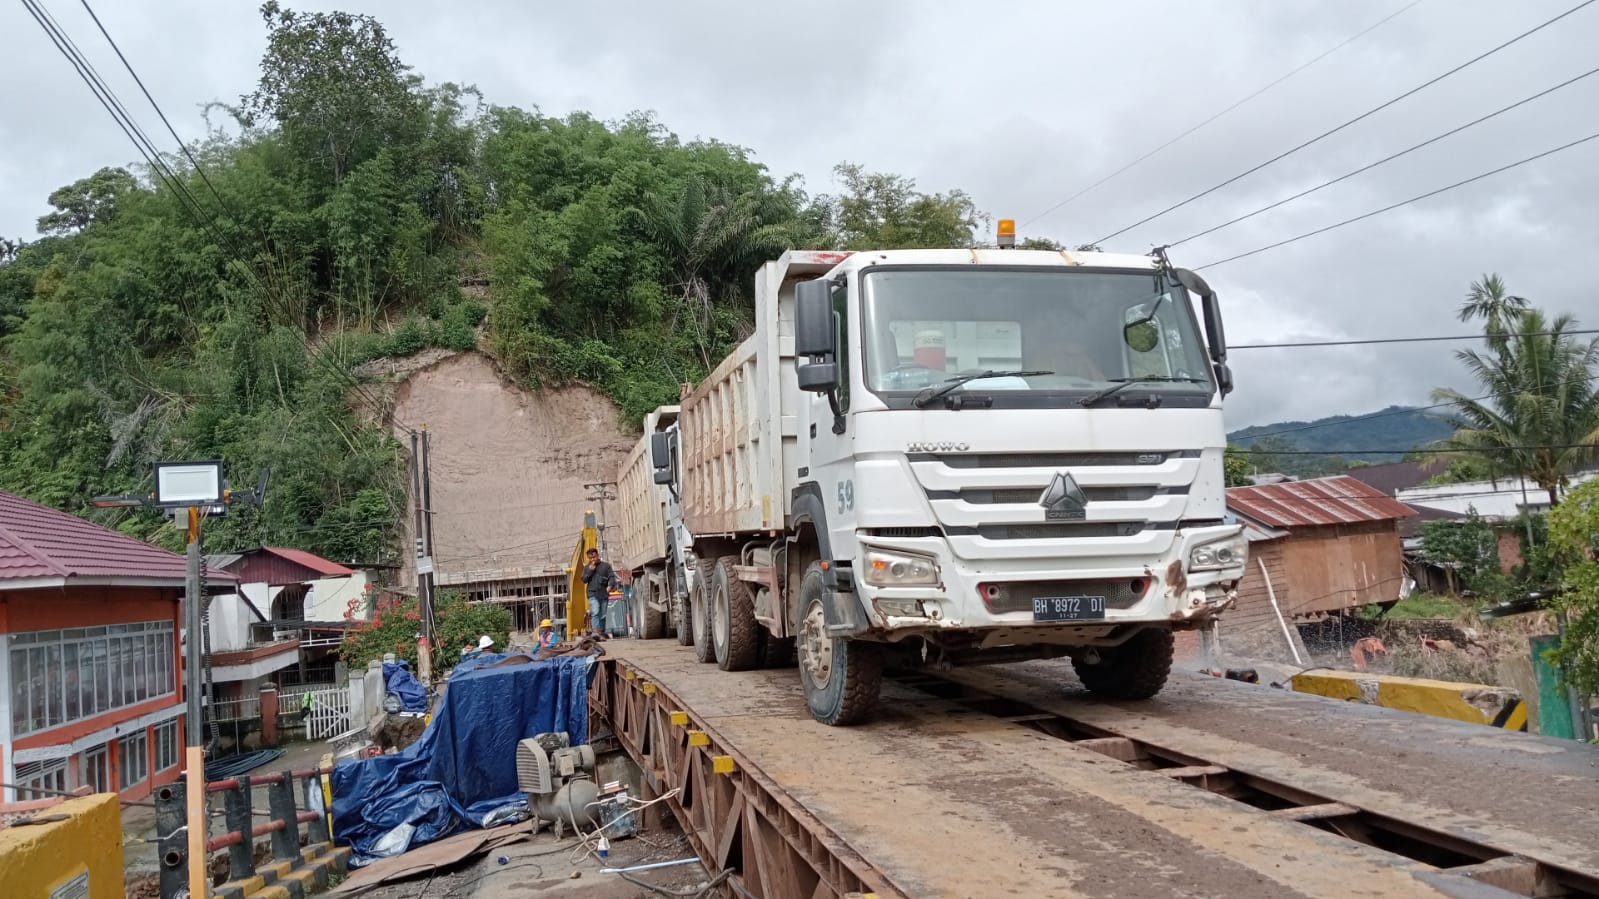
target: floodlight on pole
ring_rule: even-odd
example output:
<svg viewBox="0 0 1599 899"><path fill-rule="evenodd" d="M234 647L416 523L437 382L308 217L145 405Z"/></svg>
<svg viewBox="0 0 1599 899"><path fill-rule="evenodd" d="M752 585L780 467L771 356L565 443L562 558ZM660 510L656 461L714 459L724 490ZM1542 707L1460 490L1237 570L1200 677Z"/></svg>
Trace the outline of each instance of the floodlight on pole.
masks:
<svg viewBox="0 0 1599 899"><path fill-rule="evenodd" d="M153 468L155 490L147 496L128 494L95 497L92 502L96 508L143 507L157 508L186 531L185 688L185 764L189 890L191 899L202 899L209 895L209 873L207 869L204 749L201 739L202 715L201 649L204 639L201 616L202 586L201 522L205 517L225 515L229 504L241 501L259 506L263 502L269 473L263 468L257 489L234 494L227 485L221 460L157 462Z"/></svg>

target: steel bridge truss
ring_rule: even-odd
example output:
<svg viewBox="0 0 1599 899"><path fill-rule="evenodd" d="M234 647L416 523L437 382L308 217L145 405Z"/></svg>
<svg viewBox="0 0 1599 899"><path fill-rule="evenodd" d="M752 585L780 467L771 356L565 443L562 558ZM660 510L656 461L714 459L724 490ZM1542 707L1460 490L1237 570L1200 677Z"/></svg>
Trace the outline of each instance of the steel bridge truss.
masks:
<svg viewBox="0 0 1599 899"><path fill-rule="evenodd" d="M728 870L736 893L761 899L861 899L909 896L857 852L723 739L669 690L622 660L602 659L590 690L590 708L608 722L615 738L641 769L646 800L678 792L662 803L670 808L690 844L714 874Z"/></svg>

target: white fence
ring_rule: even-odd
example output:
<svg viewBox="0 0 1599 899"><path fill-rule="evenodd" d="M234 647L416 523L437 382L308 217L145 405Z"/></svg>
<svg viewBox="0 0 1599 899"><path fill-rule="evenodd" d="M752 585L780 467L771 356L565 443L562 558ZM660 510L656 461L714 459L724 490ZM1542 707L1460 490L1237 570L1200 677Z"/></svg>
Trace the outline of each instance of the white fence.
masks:
<svg viewBox="0 0 1599 899"><path fill-rule="evenodd" d="M306 720L307 738L313 740L323 740L349 729L349 690L341 688L312 690L312 706L310 714ZM299 708L299 700L297 696L294 708Z"/></svg>

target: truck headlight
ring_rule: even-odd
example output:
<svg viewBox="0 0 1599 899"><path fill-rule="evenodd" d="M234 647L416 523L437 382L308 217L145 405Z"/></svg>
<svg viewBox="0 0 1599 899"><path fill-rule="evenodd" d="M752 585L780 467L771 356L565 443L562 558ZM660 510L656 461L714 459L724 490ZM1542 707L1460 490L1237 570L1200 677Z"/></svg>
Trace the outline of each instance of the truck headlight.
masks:
<svg viewBox="0 0 1599 899"><path fill-rule="evenodd" d="M1193 547L1190 552L1188 568L1192 571L1217 570L1243 565L1247 560L1247 540L1241 533Z"/></svg>
<svg viewBox="0 0 1599 899"><path fill-rule="evenodd" d="M936 561L930 557L913 553L868 548L865 554L863 580L869 585L881 587L908 586L937 586L940 582L940 570Z"/></svg>

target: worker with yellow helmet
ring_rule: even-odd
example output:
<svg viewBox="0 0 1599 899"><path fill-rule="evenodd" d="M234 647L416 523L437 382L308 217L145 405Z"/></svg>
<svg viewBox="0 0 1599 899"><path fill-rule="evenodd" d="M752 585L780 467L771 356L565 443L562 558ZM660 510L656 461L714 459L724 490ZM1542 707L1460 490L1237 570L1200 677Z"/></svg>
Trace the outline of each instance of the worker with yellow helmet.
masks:
<svg viewBox="0 0 1599 899"><path fill-rule="evenodd" d="M537 649L553 648L557 642L557 637L554 630L552 619L547 618L540 621L537 645Z"/></svg>

